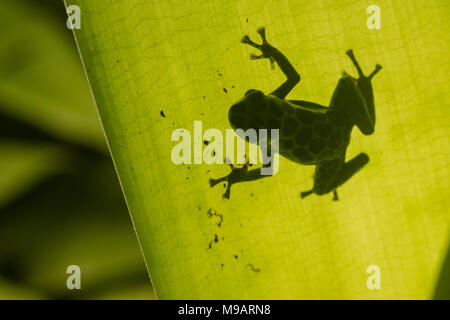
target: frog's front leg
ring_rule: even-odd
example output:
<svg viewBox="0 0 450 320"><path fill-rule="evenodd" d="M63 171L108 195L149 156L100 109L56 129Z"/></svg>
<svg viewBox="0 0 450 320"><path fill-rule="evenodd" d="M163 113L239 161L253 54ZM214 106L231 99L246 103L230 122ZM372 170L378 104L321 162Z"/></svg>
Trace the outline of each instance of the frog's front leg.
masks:
<svg viewBox="0 0 450 320"><path fill-rule="evenodd" d="M348 162L343 163L342 159L336 159L317 165L314 177L314 186L312 190L306 191L301 193L301 197L303 198L313 193L320 195L326 194L334 190L334 196L333 200L338 200L336 189L347 181L357 172L365 166L369 161L368 155L364 153L360 153Z"/></svg>
<svg viewBox="0 0 450 320"><path fill-rule="evenodd" d="M286 57L277 49L268 43L266 37L265 28L259 28L257 31L261 38L263 43L261 45L251 41L248 35L246 35L242 38L241 42L252 46L260 50L262 54L257 56L257 55L252 54L250 59L261 59L266 58L270 60L272 65L274 61L278 64L280 68L286 76L287 80L280 86L270 94L275 96L283 100L296 84L300 81L301 77Z"/></svg>
<svg viewBox="0 0 450 320"><path fill-rule="evenodd" d="M231 171L228 175L218 179L209 179L210 187L212 187L216 185L221 182L226 182L227 184L226 190L224 194L223 193L223 198L230 199L230 191L232 185L240 182L244 182L258 180L265 177L269 177L272 175L261 175L261 168L257 168L249 170L249 165L248 161L241 167L237 167L232 164L229 164ZM269 163L262 166L264 167L269 167L272 165Z"/></svg>

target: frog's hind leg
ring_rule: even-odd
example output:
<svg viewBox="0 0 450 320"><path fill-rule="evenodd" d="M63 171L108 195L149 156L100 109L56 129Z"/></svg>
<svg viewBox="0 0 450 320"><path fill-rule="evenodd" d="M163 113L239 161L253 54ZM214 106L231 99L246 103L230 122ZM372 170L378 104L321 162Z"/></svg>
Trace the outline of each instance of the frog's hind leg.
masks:
<svg viewBox="0 0 450 320"><path fill-rule="evenodd" d="M312 189L307 191L301 192L301 198L304 198L314 193L320 195L325 194L336 189L337 188L331 188L330 185L331 182L338 173L343 163L343 160L339 158L333 160L322 163L317 165L314 175L314 185Z"/></svg>
<svg viewBox="0 0 450 320"><path fill-rule="evenodd" d="M355 174L365 166L369 161L369 156L365 153L362 152L356 156L352 159L344 163L335 177L329 186L330 190L328 191L335 190L335 198L337 198L337 194L336 189L347 181Z"/></svg>
<svg viewBox="0 0 450 320"><path fill-rule="evenodd" d="M306 191L301 193L301 197L303 198L313 193L319 195L323 195L333 191L333 200L338 200L337 189L340 186L350 179L353 175L365 166L369 161L369 157L364 153L360 153L348 162L342 163L343 160L337 159L318 165L314 176L314 186L312 190Z"/></svg>

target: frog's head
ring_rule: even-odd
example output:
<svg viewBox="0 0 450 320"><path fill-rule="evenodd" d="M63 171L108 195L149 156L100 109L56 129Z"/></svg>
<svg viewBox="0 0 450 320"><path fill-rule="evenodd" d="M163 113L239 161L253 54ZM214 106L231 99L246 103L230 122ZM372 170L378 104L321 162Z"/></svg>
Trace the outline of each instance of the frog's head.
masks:
<svg viewBox="0 0 450 320"><path fill-rule="evenodd" d="M243 98L242 98L230 107L228 114L229 121L233 129L240 128L246 130L249 123L247 120L252 118L257 111L262 109L266 102L264 93L260 90L250 89L245 94Z"/></svg>
<svg viewBox="0 0 450 320"><path fill-rule="evenodd" d="M357 79L344 74L339 80L336 88L331 98L330 105L332 109L336 111L340 119L346 123L357 126L363 134L368 135L372 134L374 130L374 124L373 119L368 109L366 101L357 84Z"/></svg>
<svg viewBox="0 0 450 320"><path fill-rule="evenodd" d="M375 116L374 99L372 85L371 81L374 76L382 69L381 65L377 64L374 70L367 76L365 76L354 55L352 50L348 50L346 53L354 65L358 73L359 78L354 78L344 72L343 77L349 81L353 81L358 88L359 93L364 102L363 104L354 104L363 107L354 111L354 117L356 117L356 124L359 128L363 134L369 134L373 133L374 128L375 124Z"/></svg>

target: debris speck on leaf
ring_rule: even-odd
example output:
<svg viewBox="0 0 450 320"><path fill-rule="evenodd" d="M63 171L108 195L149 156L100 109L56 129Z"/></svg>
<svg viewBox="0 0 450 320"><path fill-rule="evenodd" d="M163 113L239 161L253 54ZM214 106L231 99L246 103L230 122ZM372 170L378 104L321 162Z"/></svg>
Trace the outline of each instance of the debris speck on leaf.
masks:
<svg viewBox="0 0 450 320"><path fill-rule="evenodd" d="M260 268L255 268L252 264L248 264L247 267L251 267L249 268L254 272L260 272L261 271Z"/></svg>

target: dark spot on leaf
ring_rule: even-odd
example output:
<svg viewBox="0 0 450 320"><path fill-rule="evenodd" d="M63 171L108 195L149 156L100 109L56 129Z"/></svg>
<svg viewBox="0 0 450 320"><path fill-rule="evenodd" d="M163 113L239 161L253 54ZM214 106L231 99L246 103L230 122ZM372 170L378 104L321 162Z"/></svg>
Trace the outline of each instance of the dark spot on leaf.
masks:
<svg viewBox="0 0 450 320"><path fill-rule="evenodd" d="M223 90L226 94L228 92L226 88L223 88Z"/></svg>
<svg viewBox="0 0 450 320"><path fill-rule="evenodd" d="M163 117L165 117L165 115L162 109L160 112L160 115Z"/></svg>
<svg viewBox="0 0 450 320"><path fill-rule="evenodd" d="M255 268L252 264L248 264L247 267L251 267L249 268L254 272L259 272L262 271L258 268Z"/></svg>

